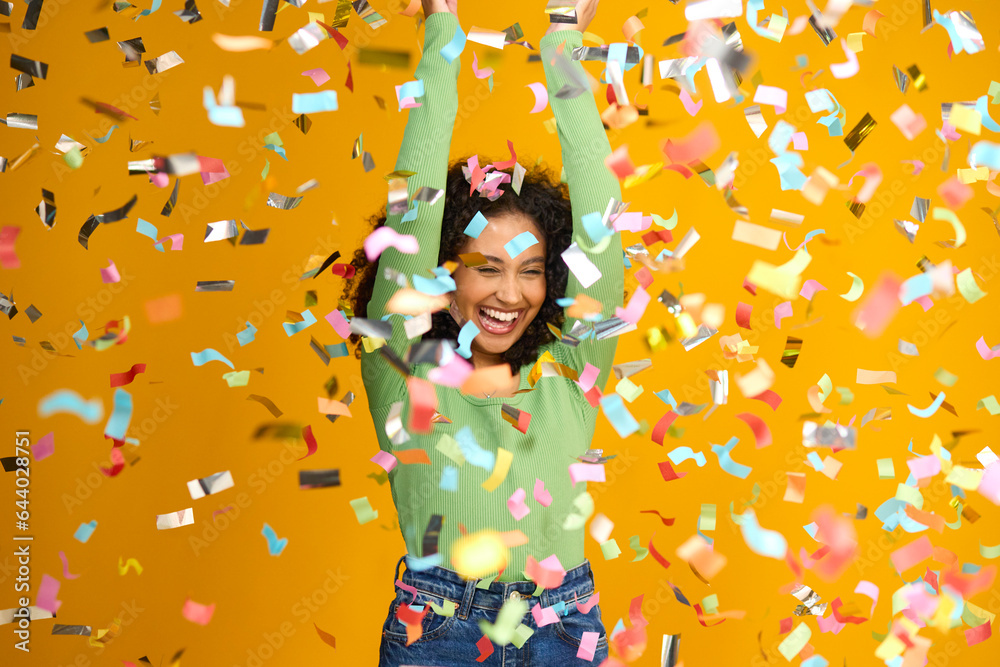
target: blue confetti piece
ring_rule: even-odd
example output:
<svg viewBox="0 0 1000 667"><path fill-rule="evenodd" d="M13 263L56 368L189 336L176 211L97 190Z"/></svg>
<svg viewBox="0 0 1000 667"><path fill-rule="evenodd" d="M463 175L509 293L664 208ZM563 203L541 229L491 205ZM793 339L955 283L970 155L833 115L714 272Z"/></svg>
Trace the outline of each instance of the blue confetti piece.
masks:
<svg viewBox="0 0 1000 667"><path fill-rule="evenodd" d="M274 144L264 144L264 149L271 150L279 155L287 161L288 161L285 148L282 146ZM262 175L262 179L266 176Z"/></svg>
<svg viewBox="0 0 1000 667"><path fill-rule="evenodd" d="M700 528L696 529L696 533L705 540L709 545L710 546L714 545L714 539L708 536L701 532Z"/></svg>
<svg viewBox="0 0 1000 667"><path fill-rule="evenodd" d="M424 96L425 92L423 80L419 79L406 82L400 86L398 96L400 100L411 98L415 99Z"/></svg>
<svg viewBox="0 0 1000 667"><path fill-rule="evenodd" d="M87 341L89 337L89 332L83 320L79 320L81 324L81 328L77 332L73 334L73 339L79 349L82 349L83 343Z"/></svg>
<svg viewBox="0 0 1000 667"><path fill-rule="evenodd" d="M801 663L801 667L828 667L829 664L827 660L821 656L817 655L813 655ZM899 656L900 663L903 659L902 656Z"/></svg>
<svg viewBox="0 0 1000 667"><path fill-rule="evenodd" d="M292 107L293 113L312 113L338 110L337 92L332 90L326 90L314 93L293 94Z"/></svg>
<svg viewBox="0 0 1000 667"><path fill-rule="evenodd" d="M469 222L464 231L465 234L473 238L478 238L479 236L485 228L488 222L481 212L477 212L471 221Z"/></svg>
<svg viewBox="0 0 1000 667"><path fill-rule="evenodd" d="M106 436L119 440L123 440L131 420L133 409L133 403L131 395L119 386L114 392L112 413L108 421L104 432Z"/></svg>
<svg viewBox="0 0 1000 667"><path fill-rule="evenodd" d="M38 406L38 417L47 417L52 414L69 412L76 415L86 423L93 424L99 421L103 416L103 403L98 397L87 402L73 390L64 389L56 391L40 400Z"/></svg>
<svg viewBox="0 0 1000 667"><path fill-rule="evenodd" d="M731 451L739 441L737 437L732 437L724 446L716 445L711 445L712 452L716 454L718 458L720 466L726 472L741 479L745 479L751 472L752 468L733 461L730 455Z"/></svg>
<svg viewBox="0 0 1000 667"><path fill-rule="evenodd" d="M602 214L595 212L585 214L581 217L581 221L590 238L595 243L599 243L603 238L613 235L613 230L605 226L602 221Z"/></svg>
<svg viewBox="0 0 1000 667"><path fill-rule="evenodd" d="M120 126L114 124L102 138L90 137L95 141L102 144L108 141L112 134L114 130Z"/></svg>
<svg viewBox="0 0 1000 667"><path fill-rule="evenodd" d="M93 520L88 523L81 523L80 525L74 534L74 538L82 543L86 543L88 541L95 530L98 522Z"/></svg>
<svg viewBox="0 0 1000 667"><path fill-rule="evenodd" d="M569 306L575 303L575 299L567 297L556 298L557 305L564 308Z"/></svg>
<svg viewBox="0 0 1000 667"><path fill-rule="evenodd" d="M610 638L614 638L619 632L624 632L625 628L622 618L619 618L611 633Z"/></svg>
<svg viewBox="0 0 1000 667"><path fill-rule="evenodd" d="M401 222L408 222L412 221L416 219L418 215L419 201L414 200L411 208L405 213L401 219Z"/></svg>
<svg viewBox="0 0 1000 667"><path fill-rule="evenodd" d="M146 16L151 14L158 10L161 6L162 0L153 0L153 2L150 9L143 9L139 16Z"/></svg>
<svg viewBox="0 0 1000 667"><path fill-rule="evenodd" d="M816 452L809 452L807 456L808 461L810 462L816 471L822 471L824 467L822 460Z"/></svg>
<svg viewBox="0 0 1000 667"><path fill-rule="evenodd" d="M207 108L210 122L214 125L224 127L244 127L245 123L242 108L235 106L226 106L214 105Z"/></svg>
<svg viewBox="0 0 1000 667"><path fill-rule="evenodd" d="M975 574L979 572L981 568L980 566L973 563L962 563L962 574Z"/></svg>
<svg viewBox="0 0 1000 667"><path fill-rule="evenodd" d="M192 363L193 362L195 366L201 366L210 361L216 360L224 363L231 368L235 370L235 368L232 362L219 352L212 348L207 348L199 352L191 352Z"/></svg>
<svg viewBox="0 0 1000 667"><path fill-rule="evenodd" d="M943 402L945 397L945 392L941 391L938 395L928 407L924 408L917 408L910 404L907 404L908 410L914 415L921 418L927 418L931 416L936 412Z"/></svg>
<svg viewBox="0 0 1000 667"><path fill-rule="evenodd" d="M137 232L146 236L154 242L154 248L161 252L165 252L164 248L162 243L157 243L158 239L158 231L156 226L145 220L138 218L136 230Z"/></svg>
<svg viewBox="0 0 1000 667"><path fill-rule="evenodd" d="M623 438L635 432L639 429L639 424L625 406L622 396L616 393L611 393L599 399L600 406L603 412L617 432L619 436Z"/></svg>
<svg viewBox="0 0 1000 667"><path fill-rule="evenodd" d="M456 26L455 34L453 38L450 42L440 49L440 54L447 60L450 65L463 51L467 41L465 33L461 30L460 26Z"/></svg>
<svg viewBox="0 0 1000 667"><path fill-rule="evenodd" d="M974 168L982 166L986 166L992 170L1000 170L1000 144L993 143L988 141L978 141L971 149L968 156L968 164Z"/></svg>
<svg viewBox="0 0 1000 667"><path fill-rule="evenodd" d="M779 532L762 528L758 522L754 510L747 510L742 516L740 527L743 538L749 548L758 555L776 559L784 559L788 546L787 541L783 535Z"/></svg>
<svg viewBox="0 0 1000 667"><path fill-rule="evenodd" d="M803 526L803 529L816 541L816 535L818 531L818 525L815 521L811 523Z"/></svg>
<svg viewBox="0 0 1000 667"><path fill-rule="evenodd" d="M408 554L405 555L407 569L419 572L428 570L432 568L443 564L443 554L440 552L422 557L415 557Z"/></svg>
<svg viewBox="0 0 1000 667"><path fill-rule="evenodd" d="M689 446L680 446L668 453L668 457L675 466L689 459L694 459L699 467L703 467L707 462L703 452L694 452Z"/></svg>
<svg viewBox="0 0 1000 667"><path fill-rule="evenodd" d="M516 236L504 245L504 249L511 258L515 258L520 254L529 248L539 243L536 237L530 231L526 231Z"/></svg>
<svg viewBox="0 0 1000 667"><path fill-rule="evenodd" d="M985 94L977 99L976 106L976 110L980 112L982 125L991 131L996 132L1000 132L1000 126L992 118L989 113L988 103L988 99Z"/></svg>
<svg viewBox="0 0 1000 667"><path fill-rule="evenodd" d="M492 471L495 465L495 453L482 449L476 440L469 426L464 426L454 436L465 459L470 464L484 469L488 471Z"/></svg>
<svg viewBox="0 0 1000 667"><path fill-rule="evenodd" d="M307 309L301 313L304 318L302 322L290 323L282 323L283 328L288 336L291 336L316 323L316 319L309 309Z"/></svg>
<svg viewBox="0 0 1000 667"><path fill-rule="evenodd" d="M254 341L257 330L248 320L246 323L247 328L237 333L236 336L241 346L243 346Z"/></svg>
<svg viewBox="0 0 1000 667"><path fill-rule="evenodd" d="M677 406L677 401L672 395L669 389L664 389L659 392L655 392L655 396L676 410Z"/></svg>
<svg viewBox="0 0 1000 667"><path fill-rule="evenodd" d="M422 293L432 296L442 295L452 291L456 290L457 286L453 278L449 275L436 277L432 279L418 274L413 274L413 288Z"/></svg>
<svg viewBox="0 0 1000 667"><path fill-rule="evenodd" d="M348 351L346 341L341 343L332 345L323 345L327 353L332 358L344 357L348 356Z"/></svg>
<svg viewBox="0 0 1000 667"><path fill-rule="evenodd" d="M454 492L458 490L458 468L450 465L446 465L442 472L439 488L446 491Z"/></svg>
<svg viewBox="0 0 1000 667"><path fill-rule="evenodd" d="M275 556L280 555L285 547L287 546L288 538L282 538L279 540L274 530L265 521L262 533L266 538L270 555Z"/></svg>
<svg viewBox="0 0 1000 667"><path fill-rule="evenodd" d="M471 321L467 321L459 332L458 341L459 345L456 352L466 359L471 358L471 351L470 346L472 341L480 332L479 328Z"/></svg>

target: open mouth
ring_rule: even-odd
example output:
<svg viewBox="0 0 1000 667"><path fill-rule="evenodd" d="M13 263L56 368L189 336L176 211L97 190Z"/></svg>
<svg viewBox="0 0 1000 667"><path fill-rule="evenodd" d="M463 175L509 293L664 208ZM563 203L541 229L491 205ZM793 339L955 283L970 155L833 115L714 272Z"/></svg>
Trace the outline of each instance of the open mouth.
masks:
<svg viewBox="0 0 1000 667"><path fill-rule="evenodd" d="M496 335L503 335L512 332L519 321L520 317L523 313L523 309L520 309L511 311L486 307L480 307L478 311L480 321L483 331Z"/></svg>

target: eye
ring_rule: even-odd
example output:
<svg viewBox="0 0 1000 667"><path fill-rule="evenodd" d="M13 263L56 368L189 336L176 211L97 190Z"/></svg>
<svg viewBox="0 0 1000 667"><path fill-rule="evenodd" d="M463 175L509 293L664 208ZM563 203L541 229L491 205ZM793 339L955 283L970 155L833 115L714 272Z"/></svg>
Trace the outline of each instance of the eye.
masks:
<svg viewBox="0 0 1000 667"><path fill-rule="evenodd" d="M481 274L488 275L492 275L499 274L499 271L492 267L482 267L476 270Z"/></svg>
<svg viewBox="0 0 1000 667"><path fill-rule="evenodd" d="M524 272L528 275L537 276L543 275L542 271L536 269L532 269Z"/></svg>

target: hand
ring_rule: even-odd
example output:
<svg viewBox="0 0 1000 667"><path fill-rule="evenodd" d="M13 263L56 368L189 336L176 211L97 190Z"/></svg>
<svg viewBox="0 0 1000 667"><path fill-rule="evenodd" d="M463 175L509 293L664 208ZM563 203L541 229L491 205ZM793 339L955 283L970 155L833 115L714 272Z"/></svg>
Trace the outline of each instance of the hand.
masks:
<svg viewBox="0 0 1000 667"><path fill-rule="evenodd" d="M561 30L577 30L582 33L585 32L596 14L598 4L600 0L577 0L576 7L577 23L552 23L545 34Z"/></svg>
<svg viewBox="0 0 1000 667"><path fill-rule="evenodd" d="M451 13L457 15L457 4L458 0L421 0L423 12L426 18L435 13Z"/></svg>

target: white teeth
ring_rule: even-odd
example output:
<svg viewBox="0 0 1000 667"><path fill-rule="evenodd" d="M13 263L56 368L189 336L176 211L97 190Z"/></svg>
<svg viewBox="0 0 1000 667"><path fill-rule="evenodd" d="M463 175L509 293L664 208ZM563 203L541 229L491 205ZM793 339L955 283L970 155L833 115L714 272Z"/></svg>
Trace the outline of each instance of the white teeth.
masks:
<svg viewBox="0 0 1000 667"><path fill-rule="evenodd" d="M517 318L517 312L505 313L488 308L481 308L485 313L496 320L508 322Z"/></svg>

